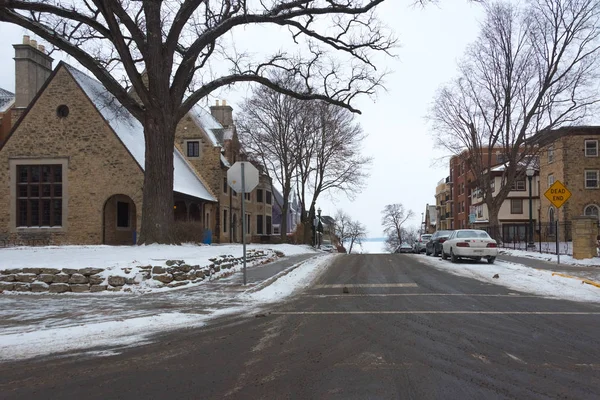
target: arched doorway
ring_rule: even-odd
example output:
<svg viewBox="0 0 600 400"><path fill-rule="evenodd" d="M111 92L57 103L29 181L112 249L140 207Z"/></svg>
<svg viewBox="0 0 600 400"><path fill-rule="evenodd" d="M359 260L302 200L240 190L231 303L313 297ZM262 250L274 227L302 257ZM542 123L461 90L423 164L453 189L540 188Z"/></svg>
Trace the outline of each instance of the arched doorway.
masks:
<svg viewBox="0 0 600 400"><path fill-rule="evenodd" d="M136 231L137 215L135 203L128 195L117 194L108 198L104 204L103 213L103 243L109 245L132 245L136 243Z"/></svg>

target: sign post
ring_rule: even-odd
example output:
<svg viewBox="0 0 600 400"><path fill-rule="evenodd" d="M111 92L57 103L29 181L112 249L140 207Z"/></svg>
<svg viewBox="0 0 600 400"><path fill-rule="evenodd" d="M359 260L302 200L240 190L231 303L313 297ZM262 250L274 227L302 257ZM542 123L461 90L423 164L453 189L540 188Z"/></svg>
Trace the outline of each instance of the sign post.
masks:
<svg viewBox="0 0 600 400"><path fill-rule="evenodd" d="M246 242L247 220L245 213L245 194L251 192L258 185L259 179L259 174L257 169L249 162L244 161L240 162L236 162L227 172L227 180L230 187L237 192L242 194L242 232L243 254L243 284L247 285L246 260Z"/></svg>
<svg viewBox="0 0 600 400"><path fill-rule="evenodd" d="M560 264L559 244L560 242L559 233L559 213L558 211L571 196L571 192L558 180L552 184L544 194L547 199L557 208L556 219L556 247L557 263Z"/></svg>

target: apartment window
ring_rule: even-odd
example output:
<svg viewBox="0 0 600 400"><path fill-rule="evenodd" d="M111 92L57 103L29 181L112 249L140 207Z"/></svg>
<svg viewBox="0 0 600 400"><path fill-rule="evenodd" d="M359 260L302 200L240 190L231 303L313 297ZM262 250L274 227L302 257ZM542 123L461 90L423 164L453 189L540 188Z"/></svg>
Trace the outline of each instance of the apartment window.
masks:
<svg viewBox="0 0 600 400"><path fill-rule="evenodd" d="M555 178L554 180L554 176L553 174L549 174L548 177L548 187L552 186L554 184Z"/></svg>
<svg viewBox="0 0 600 400"><path fill-rule="evenodd" d="M553 207L549 207L548 212L548 222L549 220L548 227L548 232L550 235L554 235L555 231L555 211Z"/></svg>
<svg viewBox="0 0 600 400"><path fill-rule="evenodd" d="M228 192L228 184L226 176L224 179L223 177L223 193L227 194Z"/></svg>
<svg viewBox="0 0 600 400"><path fill-rule="evenodd" d="M595 189L599 187L599 172L598 170L592 171L586 170L585 173L585 188L588 189Z"/></svg>
<svg viewBox="0 0 600 400"><path fill-rule="evenodd" d="M262 235L263 233L263 216L261 215L257 215L256 223L257 221L256 230L256 231L258 235Z"/></svg>
<svg viewBox="0 0 600 400"><path fill-rule="evenodd" d="M585 140L585 156L588 157L598 157L598 140Z"/></svg>
<svg viewBox="0 0 600 400"><path fill-rule="evenodd" d="M596 217L599 221L600 224L600 207L596 206L598 205L591 204L591 205L586 206L584 210L584 215L588 216L592 216Z"/></svg>
<svg viewBox="0 0 600 400"><path fill-rule="evenodd" d="M261 189L257 189L256 192L256 199L257 203L262 203L263 201L263 190Z"/></svg>
<svg viewBox="0 0 600 400"><path fill-rule="evenodd" d="M511 187L511 191L525 191L526 189L526 187L525 180L516 180L518 181L514 181Z"/></svg>
<svg viewBox="0 0 600 400"><path fill-rule="evenodd" d="M251 201L251 193L244 193L244 197L246 201Z"/></svg>
<svg viewBox="0 0 600 400"><path fill-rule="evenodd" d="M511 199L511 214L523 214L523 203L522 199Z"/></svg>
<svg viewBox="0 0 600 400"><path fill-rule="evenodd" d="M463 202L465 201L461 202L461 212L465 212L465 202Z"/></svg>
<svg viewBox="0 0 600 400"><path fill-rule="evenodd" d="M272 204L272 193L270 191L266 191L266 204Z"/></svg>
<svg viewBox="0 0 600 400"><path fill-rule="evenodd" d="M271 216L266 216L266 231L267 235L271 235L272 233L272 220Z"/></svg>
<svg viewBox="0 0 600 400"><path fill-rule="evenodd" d="M227 218L228 214L227 210L223 210L223 220L222 224L223 228L223 232L226 233L227 231L228 220Z"/></svg>
<svg viewBox="0 0 600 400"><path fill-rule="evenodd" d="M548 163L552 163L554 160L554 145L550 145L547 150Z"/></svg>
<svg viewBox="0 0 600 400"><path fill-rule="evenodd" d="M119 202L121 201L117 202L117 228L129 228L130 226L130 216L129 203L127 202Z"/></svg>
<svg viewBox="0 0 600 400"><path fill-rule="evenodd" d="M59 164L55 165L17 165L17 227L33 227L42 226L57 227L62 226L62 199L63 195L62 178L62 165Z"/></svg>
<svg viewBox="0 0 600 400"><path fill-rule="evenodd" d="M187 156L190 157L199 157L199 141L188 141L187 144Z"/></svg>
<svg viewBox="0 0 600 400"><path fill-rule="evenodd" d="M505 161L505 155L503 154L497 153L496 158L497 156L497 163L499 164L503 164Z"/></svg>

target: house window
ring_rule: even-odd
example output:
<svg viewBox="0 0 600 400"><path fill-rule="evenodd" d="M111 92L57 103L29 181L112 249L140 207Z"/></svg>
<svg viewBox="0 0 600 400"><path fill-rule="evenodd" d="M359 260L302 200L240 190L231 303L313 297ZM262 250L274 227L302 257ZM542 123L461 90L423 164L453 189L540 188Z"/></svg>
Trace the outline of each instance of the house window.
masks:
<svg viewBox="0 0 600 400"><path fill-rule="evenodd" d="M596 217L599 221L600 223L600 208L596 205L592 204L587 206L586 206L584 210L584 215L587 216L592 216Z"/></svg>
<svg viewBox="0 0 600 400"><path fill-rule="evenodd" d="M244 196L245 200L247 201L251 201L251 193L245 193Z"/></svg>
<svg viewBox="0 0 600 400"><path fill-rule="evenodd" d="M587 170L585 172L585 188L588 189L595 189L599 187L599 171L597 170L593 171Z"/></svg>
<svg viewBox="0 0 600 400"><path fill-rule="evenodd" d="M554 160L554 145L550 145L547 151L548 163L552 163Z"/></svg>
<svg viewBox="0 0 600 400"><path fill-rule="evenodd" d="M227 214L228 216L227 210L223 210L223 224L222 222L223 228L223 232L226 233L227 231L227 227L228 223Z"/></svg>
<svg viewBox="0 0 600 400"><path fill-rule="evenodd" d="M256 194L256 199L257 203L262 203L263 201L263 190L261 189L257 189Z"/></svg>
<svg viewBox="0 0 600 400"><path fill-rule="evenodd" d="M250 228L251 222L251 216L250 214L246 214L246 232L247 234L251 234L251 226Z"/></svg>
<svg viewBox="0 0 600 400"><path fill-rule="evenodd" d="M553 185L555 180L554 181L554 176L553 174L549 174L548 177L548 187L552 186Z"/></svg>
<svg viewBox="0 0 600 400"><path fill-rule="evenodd" d="M585 140L585 156L588 157L598 157L598 140Z"/></svg>
<svg viewBox="0 0 600 400"><path fill-rule="evenodd" d="M525 180L516 180L518 181L514 181L511 187L511 191L525 191L526 189L526 187Z"/></svg>
<svg viewBox="0 0 600 400"><path fill-rule="evenodd" d="M523 214L523 204L522 199L511 199L511 214Z"/></svg>
<svg viewBox="0 0 600 400"><path fill-rule="evenodd" d="M276 235L280 235L280 225L273 225L273 234Z"/></svg>
<svg viewBox="0 0 600 400"><path fill-rule="evenodd" d="M265 203L268 204L272 204L272 193L270 191L266 191L266 196Z"/></svg>
<svg viewBox="0 0 600 400"><path fill-rule="evenodd" d="M62 199L63 195L62 176L62 165L58 164L54 165L17 165L17 227L33 227L42 226L57 227L62 226Z"/></svg>
<svg viewBox="0 0 600 400"><path fill-rule="evenodd" d="M266 216L266 233L267 235L271 235L272 233L272 217L270 216Z"/></svg>
<svg viewBox="0 0 600 400"><path fill-rule="evenodd" d="M491 180L490 183L491 192L493 193L495 190L495 178Z"/></svg>
<svg viewBox="0 0 600 400"><path fill-rule="evenodd" d="M257 234L262 235L263 233L263 216L261 215L257 215L257 220L256 218L257 223L256 230Z"/></svg>
<svg viewBox="0 0 600 400"><path fill-rule="evenodd" d="M130 226L130 220L129 203L127 202L122 202L118 201L117 204L117 227L120 228L129 228Z"/></svg>
<svg viewBox="0 0 600 400"><path fill-rule="evenodd" d="M228 184L226 176L224 179L223 177L223 193L227 194L228 192Z"/></svg>
<svg viewBox="0 0 600 400"><path fill-rule="evenodd" d="M187 156L190 157L199 157L199 141L188 141L187 144Z"/></svg>

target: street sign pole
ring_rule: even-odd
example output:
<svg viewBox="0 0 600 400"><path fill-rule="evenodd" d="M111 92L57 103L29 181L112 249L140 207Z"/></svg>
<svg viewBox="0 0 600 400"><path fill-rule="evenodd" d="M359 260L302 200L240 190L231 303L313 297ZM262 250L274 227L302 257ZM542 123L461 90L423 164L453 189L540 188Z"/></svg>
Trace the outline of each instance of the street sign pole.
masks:
<svg viewBox="0 0 600 400"><path fill-rule="evenodd" d="M246 226L245 203L246 190L245 189L245 165L243 162L241 165L241 173L242 195L242 227L243 233L242 231L243 253L243 281L244 287L247 283L246 260Z"/></svg>

